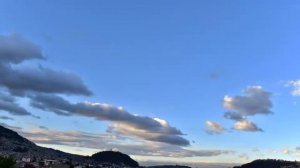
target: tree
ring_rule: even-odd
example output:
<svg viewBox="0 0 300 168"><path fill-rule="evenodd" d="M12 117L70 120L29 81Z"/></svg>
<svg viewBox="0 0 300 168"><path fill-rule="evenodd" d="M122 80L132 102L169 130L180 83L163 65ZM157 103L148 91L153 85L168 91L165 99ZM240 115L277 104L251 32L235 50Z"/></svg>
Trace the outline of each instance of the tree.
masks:
<svg viewBox="0 0 300 168"><path fill-rule="evenodd" d="M15 159L12 157L6 157L0 156L0 167L3 168L14 168L16 163Z"/></svg>

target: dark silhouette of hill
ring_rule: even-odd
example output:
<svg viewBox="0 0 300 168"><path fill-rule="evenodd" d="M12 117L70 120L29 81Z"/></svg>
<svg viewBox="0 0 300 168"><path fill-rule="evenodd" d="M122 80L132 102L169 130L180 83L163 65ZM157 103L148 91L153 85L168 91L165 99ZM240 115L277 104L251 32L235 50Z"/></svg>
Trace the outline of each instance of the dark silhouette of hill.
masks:
<svg viewBox="0 0 300 168"><path fill-rule="evenodd" d="M102 152L99 152L91 156L92 159L98 162L106 163L104 162L113 163L119 165L127 165L133 167L139 167L139 166L138 162L137 162L131 158L127 155L119 152L113 151L106 151Z"/></svg>
<svg viewBox="0 0 300 168"><path fill-rule="evenodd" d="M192 168L187 166L173 165L159 165L157 166L150 166L147 168Z"/></svg>
<svg viewBox="0 0 300 168"><path fill-rule="evenodd" d="M232 167L235 168L300 168L300 163L296 161L289 161L281 160L271 159L268 159L264 160L256 160L246 164L239 166Z"/></svg>
<svg viewBox="0 0 300 168"><path fill-rule="evenodd" d="M18 144L27 144L24 146L36 146L35 144L25 138L24 138L17 133L4 127L0 125L0 138L4 140L5 139L7 139L12 142ZM1 145L2 145L1 143L4 143L4 141L0 141L0 144Z"/></svg>
<svg viewBox="0 0 300 168"><path fill-rule="evenodd" d="M132 167L137 167L140 165L135 161L127 155L119 152L105 151L107 152L100 152L93 155L91 157L72 154L49 148L42 147L38 146L32 142L25 138L21 136L17 133L0 125L0 155L13 155L16 159L20 159L23 157L27 157L29 156L33 158L40 159L66 159L84 163L108 163Z"/></svg>

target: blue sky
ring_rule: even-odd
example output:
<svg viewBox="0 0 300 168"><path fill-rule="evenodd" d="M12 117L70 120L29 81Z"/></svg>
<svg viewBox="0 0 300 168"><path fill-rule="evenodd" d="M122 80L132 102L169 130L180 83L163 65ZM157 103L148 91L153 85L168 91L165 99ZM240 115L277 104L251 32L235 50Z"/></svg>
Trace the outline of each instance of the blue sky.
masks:
<svg viewBox="0 0 300 168"><path fill-rule="evenodd" d="M190 146L181 147L177 150L208 150L221 151L221 154L180 158L182 161L199 162L245 162L258 158L279 158L292 160L299 159L298 140L300 136L295 133L299 131L298 121L299 115L299 94L290 93L300 87L297 83L300 75L298 60L299 50L300 3L296 1L231 1L227 0L187 1L168 0L163 1L43 1L1 1L0 2L0 32L2 39L9 39L15 36L38 46L46 60L32 59L13 66L22 69L45 67L77 75L94 95L88 96L80 94L54 92L71 103L82 102L105 103L113 107L122 107L132 116L145 116L163 119L184 134L179 136L190 142ZM119 122L108 119L97 119L80 114L65 116L59 115L50 110L41 110L30 105L31 97L10 95L11 88L3 82L1 86L4 93L17 98L18 104L40 118L15 115L2 109L1 116L13 117L13 120L2 119L2 123L17 127L22 127L23 132L41 131L39 127L44 125L49 131L78 131L99 134L125 136L121 144L145 143L159 146L161 142L154 142L137 134L111 133L106 130ZM47 145L75 153L89 154L96 152L90 148L86 149L81 145L76 149L67 144L62 145L37 142L42 145ZM125 151L139 160L162 160L171 162L179 159L164 155L158 156L138 154L132 154L127 147ZM248 88L257 88L259 94L251 99L244 99L242 104L237 103ZM226 111L234 111L242 115L243 120L232 120L223 117ZM224 108L224 99L226 95L233 98L232 108ZM250 101L260 99L260 95L270 94L254 104ZM239 122L244 124L241 129L234 128L234 124ZM252 113L248 111L251 107L258 109ZM253 123L258 129L250 129ZM212 122L210 126L206 125L208 121ZM119 131L120 127L113 127ZM107 149L113 148L108 145Z"/></svg>

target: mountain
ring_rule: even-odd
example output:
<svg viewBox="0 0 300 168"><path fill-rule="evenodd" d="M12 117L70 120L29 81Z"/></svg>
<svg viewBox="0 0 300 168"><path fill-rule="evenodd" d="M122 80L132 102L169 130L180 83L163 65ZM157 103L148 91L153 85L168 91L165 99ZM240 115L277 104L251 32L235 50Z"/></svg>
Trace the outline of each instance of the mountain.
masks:
<svg viewBox="0 0 300 168"><path fill-rule="evenodd" d="M139 166L138 162L137 162L131 158L127 155L119 152L113 151L105 151L103 152L99 152L91 156L92 159L98 162L106 162L113 163L119 165L127 165L131 167L139 167Z"/></svg>
<svg viewBox="0 0 300 168"><path fill-rule="evenodd" d="M236 166L232 168L300 168L300 163L296 161L289 161L279 160L271 159L267 159L265 160L257 160L253 161L250 163L245 164L240 166Z"/></svg>
<svg viewBox="0 0 300 168"><path fill-rule="evenodd" d="M21 136L17 133L0 125L0 155L2 156L13 155L17 160L21 160L24 157L29 157L36 160L47 159L61 160L62 159L73 161L75 161L78 163L83 163L87 164L94 163L98 164L99 163L110 163L112 164L132 167L138 167L138 163L132 159L128 155L118 152L107 151L105 152L100 152L93 155L91 157L71 154L57 150L52 149L38 146L32 142L25 138Z"/></svg>

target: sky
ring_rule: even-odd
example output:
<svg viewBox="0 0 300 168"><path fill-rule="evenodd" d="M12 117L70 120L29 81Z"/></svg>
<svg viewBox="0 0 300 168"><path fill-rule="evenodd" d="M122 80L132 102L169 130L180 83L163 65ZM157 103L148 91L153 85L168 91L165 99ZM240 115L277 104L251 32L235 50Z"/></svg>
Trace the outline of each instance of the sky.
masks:
<svg viewBox="0 0 300 168"><path fill-rule="evenodd" d="M300 160L299 126L298 121L300 115L300 75L298 59L300 52L300 2L289 0L246 0L242 1L226 0L206 0L200 1L166 0L162 1L136 0L87 1L81 0L42 1L34 0L0 0L0 124L15 130L22 135L40 145L78 154L89 155L102 150L117 150L128 154L138 161L145 163L190 163L199 166L209 164L218 165L245 163L255 159L273 158L292 160Z"/></svg>

